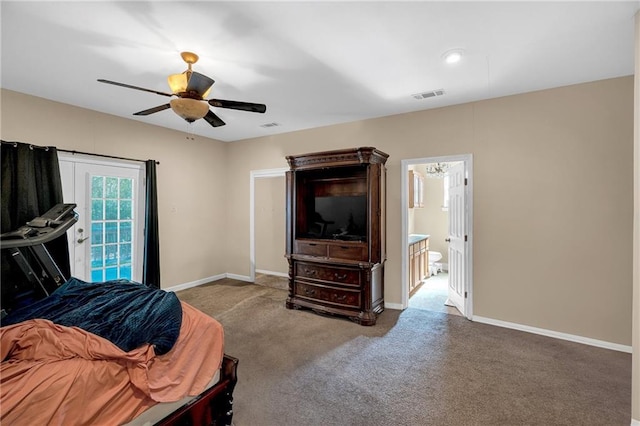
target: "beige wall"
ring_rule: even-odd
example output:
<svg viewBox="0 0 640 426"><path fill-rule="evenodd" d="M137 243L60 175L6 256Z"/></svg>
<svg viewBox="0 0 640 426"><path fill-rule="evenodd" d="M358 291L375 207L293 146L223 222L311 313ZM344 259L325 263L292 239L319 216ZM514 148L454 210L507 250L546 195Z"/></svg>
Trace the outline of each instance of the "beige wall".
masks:
<svg viewBox="0 0 640 426"><path fill-rule="evenodd" d="M636 426L640 423L640 11L635 15L635 60L634 113L634 220L633 240L634 242L633 267L633 335L632 400L632 417L635 421Z"/></svg>
<svg viewBox="0 0 640 426"><path fill-rule="evenodd" d="M401 303L401 239L400 160L471 153L474 161L474 263L473 290L475 315L627 345L631 344L633 169L633 77L625 77L455 106L236 142L229 145L228 155L230 192L229 207L234 214L229 223L230 228L240 231L228 239L230 271L247 276L249 269L247 225L249 170L286 167L285 155L357 146L374 146L390 155L388 163L388 259L385 272L385 299L391 303Z"/></svg>
<svg viewBox="0 0 640 426"><path fill-rule="evenodd" d="M287 167L285 155L357 146L373 146L388 153L387 212L388 259L385 271L385 299L391 303L401 304L401 243L400 160L460 154L474 154L474 265L473 288L475 315L622 344L631 345L632 304L633 144L633 77L625 77L449 107L224 144L204 138L188 141L185 134L2 90L2 138L93 152L159 160L161 255L164 288L227 272L249 277L249 171ZM170 212L173 205L178 207L177 215Z"/></svg>
<svg viewBox="0 0 640 426"><path fill-rule="evenodd" d="M192 140L186 138L187 134L45 100L2 89L0 103L1 130L0 137L4 140L11 140L93 153L121 156L139 159L155 159L161 163L157 168L161 271L161 283L164 288L222 274L227 271L225 260L224 242L226 238L226 205L224 201L226 189L225 143L209 139L197 137Z"/></svg>
<svg viewBox="0 0 640 426"><path fill-rule="evenodd" d="M285 198L286 192L284 175L276 177L264 177L255 179L255 225L256 269L284 274L288 274L288 263L285 257Z"/></svg>

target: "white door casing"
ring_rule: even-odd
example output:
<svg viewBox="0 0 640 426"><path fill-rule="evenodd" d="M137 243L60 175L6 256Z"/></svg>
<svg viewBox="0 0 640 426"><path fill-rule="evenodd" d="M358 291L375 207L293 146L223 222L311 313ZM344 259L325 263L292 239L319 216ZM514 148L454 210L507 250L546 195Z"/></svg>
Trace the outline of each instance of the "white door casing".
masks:
<svg viewBox="0 0 640 426"><path fill-rule="evenodd" d="M473 178L473 161L472 154L447 155L446 156L405 159L401 159L401 174L400 178L401 190L400 202L403 213L401 219L401 280L403 284L401 290L401 304L385 302L385 306L392 309L407 309L409 302L409 292L408 277L409 273L408 238L409 221L408 192L408 174L409 166L430 163L462 162L464 169L463 177L467 179L467 184L464 188L464 200L465 208L463 212L463 221L466 232L467 240L463 254L462 267L463 271L462 275L463 279L462 285L467 297L463 299L464 303L461 313L470 321L473 317Z"/></svg>

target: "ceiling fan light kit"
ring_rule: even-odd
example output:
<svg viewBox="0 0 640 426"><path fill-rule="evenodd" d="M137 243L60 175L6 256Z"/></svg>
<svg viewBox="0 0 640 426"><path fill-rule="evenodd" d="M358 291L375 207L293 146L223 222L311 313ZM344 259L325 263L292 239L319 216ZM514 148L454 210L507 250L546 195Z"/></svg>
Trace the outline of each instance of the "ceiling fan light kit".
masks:
<svg viewBox="0 0 640 426"><path fill-rule="evenodd" d="M168 84L173 94L178 94L186 91L188 80L187 76L184 72L179 74L174 74L170 75L167 79L168 80Z"/></svg>
<svg viewBox="0 0 640 426"><path fill-rule="evenodd" d="M209 105L203 101L187 98L177 98L170 101L171 109L178 115L190 123L194 122L195 120L203 118L209 111Z"/></svg>
<svg viewBox="0 0 640 426"><path fill-rule="evenodd" d="M172 93L166 93L144 88L102 79L98 79L99 82L115 85L127 88L149 92L168 97L174 97L169 103L134 113L137 116L145 116L171 108L176 114L190 123L202 118L215 128L227 124L210 110L209 106L252 112L265 113L266 105L238 101L215 99L206 100L211 88L215 81L208 77L192 70L192 65L198 61L198 55L191 52L181 52L182 59L188 64L188 69L182 73L169 75L167 80Z"/></svg>

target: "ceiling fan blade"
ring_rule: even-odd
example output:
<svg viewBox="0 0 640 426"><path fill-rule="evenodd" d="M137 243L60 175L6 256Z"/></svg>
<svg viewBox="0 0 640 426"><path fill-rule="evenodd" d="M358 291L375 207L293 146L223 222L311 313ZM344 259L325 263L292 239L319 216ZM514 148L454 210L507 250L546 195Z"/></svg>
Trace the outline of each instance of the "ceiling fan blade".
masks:
<svg viewBox="0 0 640 426"><path fill-rule="evenodd" d="M153 90L135 86L103 79L97 79L98 82L110 84L127 88L144 91L164 96L170 97L175 96L172 94L166 93Z"/></svg>
<svg viewBox="0 0 640 426"><path fill-rule="evenodd" d="M202 74L196 72L192 72L187 85L186 92L196 92L201 98L214 83L214 80Z"/></svg>
<svg viewBox="0 0 640 426"><path fill-rule="evenodd" d="M203 118L212 126L215 127L224 126L226 123L210 110Z"/></svg>
<svg viewBox="0 0 640 426"><path fill-rule="evenodd" d="M266 105L262 104L243 102L227 100L215 99L211 99L208 101L211 106L223 108L233 109L252 112L263 113L266 111Z"/></svg>
<svg viewBox="0 0 640 426"><path fill-rule="evenodd" d="M165 104L156 107L141 111L135 113L132 115L140 116L144 116L148 115L165 110L170 108L170 104Z"/></svg>

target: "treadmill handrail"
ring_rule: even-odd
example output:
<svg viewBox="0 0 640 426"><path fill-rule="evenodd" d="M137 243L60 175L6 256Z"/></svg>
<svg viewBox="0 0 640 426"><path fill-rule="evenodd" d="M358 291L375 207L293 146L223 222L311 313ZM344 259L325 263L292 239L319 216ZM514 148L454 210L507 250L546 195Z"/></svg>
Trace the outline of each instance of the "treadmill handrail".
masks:
<svg viewBox="0 0 640 426"><path fill-rule="evenodd" d="M53 213L63 210L68 210L65 216L61 218L57 215L56 220L51 222L51 226L39 227L24 225L16 230L5 233L0 235L0 249L27 247L49 242L65 234L67 230L77 222L78 218L78 214L72 209L76 207L76 204L58 204L40 217L34 219L34 220L42 218L49 220Z"/></svg>

